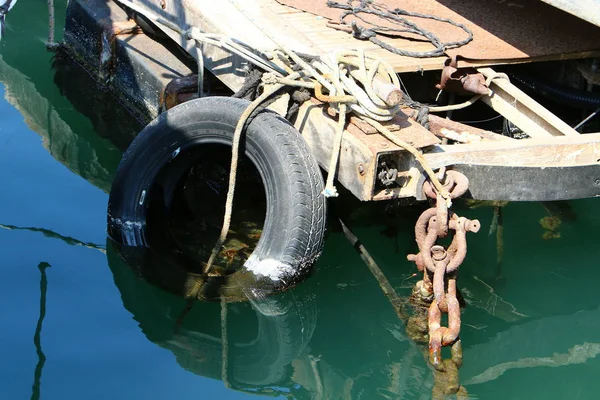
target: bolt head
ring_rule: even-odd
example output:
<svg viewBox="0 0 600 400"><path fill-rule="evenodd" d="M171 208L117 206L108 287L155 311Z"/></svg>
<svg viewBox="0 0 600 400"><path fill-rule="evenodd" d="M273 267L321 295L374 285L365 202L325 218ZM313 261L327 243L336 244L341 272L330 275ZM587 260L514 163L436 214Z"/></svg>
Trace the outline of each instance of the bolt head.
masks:
<svg viewBox="0 0 600 400"><path fill-rule="evenodd" d="M360 163L359 165L358 163L358 171L361 176L365 175L366 171L364 164Z"/></svg>

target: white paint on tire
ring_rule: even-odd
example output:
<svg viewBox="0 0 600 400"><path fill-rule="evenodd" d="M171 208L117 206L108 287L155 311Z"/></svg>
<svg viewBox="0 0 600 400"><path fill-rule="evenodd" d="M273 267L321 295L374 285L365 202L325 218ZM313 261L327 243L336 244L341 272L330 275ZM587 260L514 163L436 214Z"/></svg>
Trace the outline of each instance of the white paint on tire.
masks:
<svg viewBox="0 0 600 400"><path fill-rule="evenodd" d="M257 256L253 253L245 263L244 265L247 269L255 274L255 275L267 277L274 281L279 281L283 278L295 275L295 269L289 265L274 259L269 259L259 260Z"/></svg>

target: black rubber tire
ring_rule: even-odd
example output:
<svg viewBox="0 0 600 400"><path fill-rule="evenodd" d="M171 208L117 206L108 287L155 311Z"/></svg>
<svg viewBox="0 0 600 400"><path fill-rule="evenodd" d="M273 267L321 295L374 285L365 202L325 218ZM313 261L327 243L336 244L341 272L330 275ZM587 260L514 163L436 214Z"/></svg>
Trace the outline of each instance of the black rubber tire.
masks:
<svg viewBox="0 0 600 400"><path fill-rule="evenodd" d="M266 217L261 237L254 252L241 270L223 278L200 278L213 285L206 285L197 298L208 300L239 297L244 300L247 296L242 292L254 287L264 292L282 291L305 278L322 250L326 223L326 205L323 193L323 180L318 166L304 140L295 128L277 114L269 111L264 111L253 117L246 128L241 152L245 154L256 167L265 187L267 203ZM110 195L108 209L108 234L114 241L129 247L150 247L146 228L149 199L158 193L152 193L153 184L165 166L169 165L177 176L189 167L185 154L190 154L196 146L212 143L231 145L234 129L242 113L250 103L244 100L225 97L209 97L186 102L165 112L145 127L126 151L116 173ZM162 185L164 207L169 208L176 184ZM161 284L162 278L156 275L157 284Z"/></svg>

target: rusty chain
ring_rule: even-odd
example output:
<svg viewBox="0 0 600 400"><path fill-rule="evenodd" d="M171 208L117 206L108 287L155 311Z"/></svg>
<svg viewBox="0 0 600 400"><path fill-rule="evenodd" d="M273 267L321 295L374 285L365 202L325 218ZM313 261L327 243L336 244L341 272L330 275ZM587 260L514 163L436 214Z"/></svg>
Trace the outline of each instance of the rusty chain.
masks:
<svg viewBox="0 0 600 400"><path fill-rule="evenodd" d="M460 217L448 209L447 203L427 180L423 187L424 193L430 198L436 200L436 205L422 213L415 226L415 235L419 250L418 254L410 254L407 258L415 263L419 271L424 272L424 277L419 286L420 296L430 304L428 310L429 361L435 369L434 377L436 391L446 394L460 394L465 392L458 379L458 370L462 364L462 346L459 336L461 324L460 313L456 282L458 268L464 260L467 251L466 232L478 232L480 226L479 221ZM450 194L453 199L463 195L468 190L468 178L456 171L442 169L440 173L444 187ZM447 236L453 230L451 245L446 247L436 244L437 240ZM452 357L446 360L442 358L442 350L443 346L451 346ZM443 313L448 314L448 326L442 326L441 321Z"/></svg>

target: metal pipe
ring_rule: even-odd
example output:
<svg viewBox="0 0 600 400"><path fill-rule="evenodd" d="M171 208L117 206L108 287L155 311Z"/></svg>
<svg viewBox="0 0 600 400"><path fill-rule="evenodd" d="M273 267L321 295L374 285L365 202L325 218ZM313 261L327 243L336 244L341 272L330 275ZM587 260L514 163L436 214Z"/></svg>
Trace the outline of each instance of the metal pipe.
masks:
<svg viewBox="0 0 600 400"><path fill-rule="evenodd" d="M587 117L574 127L575 130L579 129L581 127L596 115L600 112L600 108L599 108L596 110Z"/></svg>
<svg viewBox="0 0 600 400"><path fill-rule="evenodd" d="M55 19L54 4L54 0L47 0L48 8L49 21L48 26L48 40L45 45L48 51L55 51L59 45L55 41Z"/></svg>

